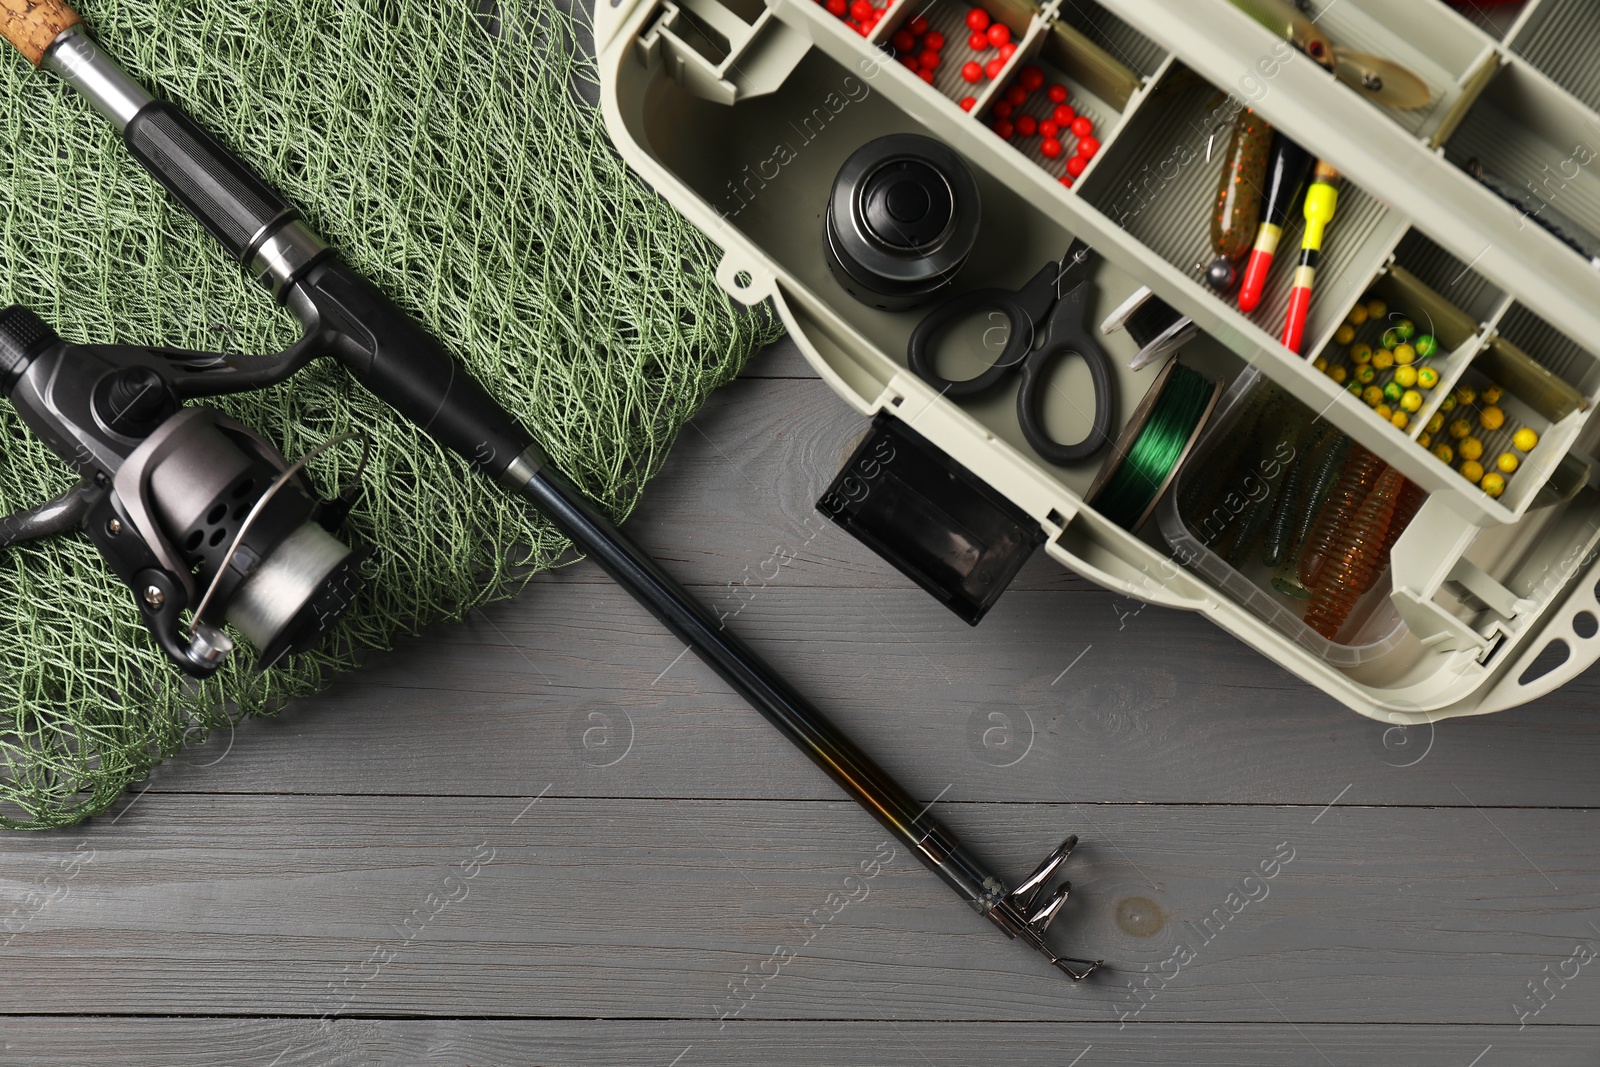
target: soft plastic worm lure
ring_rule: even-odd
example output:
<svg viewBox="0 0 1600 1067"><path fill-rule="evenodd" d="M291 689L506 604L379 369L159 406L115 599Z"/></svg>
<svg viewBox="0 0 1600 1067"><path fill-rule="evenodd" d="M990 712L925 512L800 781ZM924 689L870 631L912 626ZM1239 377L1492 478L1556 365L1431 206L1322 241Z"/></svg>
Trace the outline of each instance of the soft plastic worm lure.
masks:
<svg viewBox="0 0 1600 1067"><path fill-rule="evenodd" d="M1317 588L1326 565L1338 546L1340 534L1352 523L1364 500L1376 483L1386 465L1371 452L1353 444L1352 450L1337 484L1321 509L1314 533L1299 562L1299 577L1302 585L1310 590Z"/></svg>
<svg viewBox="0 0 1600 1067"><path fill-rule="evenodd" d="M1318 449L1325 444L1330 432L1324 423L1306 442L1303 455L1296 456L1285 477L1282 491L1266 534L1262 561L1264 565L1275 568L1281 565L1297 545L1294 539L1300 499L1307 479L1307 472Z"/></svg>
<svg viewBox="0 0 1600 1067"><path fill-rule="evenodd" d="M1236 522L1236 538L1226 557L1231 566L1239 567L1254 549L1273 510L1284 476L1281 465L1274 478L1265 473L1275 461L1269 448L1263 443L1258 445L1255 463L1243 473L1250 492L1260 494L1247 496L1248 502Z"/></svg>
<svg viewBox="0 0 1600 1067"><path fill-rule="evenodd" d="M1362 591L1364 593L1372 587L1389 563L1393 547L1413 519L1428 494L1418 486L1406 479L1402 489L1379 555L1379 564L1373 571Z"/></svg>
<svg viewBox="0 0 1600 1067"><path fill-rule="evenodd" d="M1375 486L1362 502L1350 522L1340 528L1334 551L1323 571L1322 579L1316 587L1304 621L1326 639L1333 640L1345 623L1355 604L1384 568L1382 552L1405 480L1395 469L1385 467Z"/></svg>
<svg viewBox="0 0 1600 1067"><path fill-rule="evenodd" d="M1349 436L1339 434L1338 438L1329 442L1322 453L1317 458L1304 503L1296 522L1294 545L1297 549L1306 545L1311 537L1313 526L1322 507L1342 471L1351 443Z"/></svg>
<svg viewBox="0 0 1600 1067"><path fill-rule="evenodd" d="M1206 282L1217 292L1230 292L1238 282L1240 266L1251 249L1257 233L1268 161L1273 142L1273 132L1269 124L1253 111L1245 110L1235 118L1217 188L1210 232L1212 247L1216 257L1206 272Z"/></svg>

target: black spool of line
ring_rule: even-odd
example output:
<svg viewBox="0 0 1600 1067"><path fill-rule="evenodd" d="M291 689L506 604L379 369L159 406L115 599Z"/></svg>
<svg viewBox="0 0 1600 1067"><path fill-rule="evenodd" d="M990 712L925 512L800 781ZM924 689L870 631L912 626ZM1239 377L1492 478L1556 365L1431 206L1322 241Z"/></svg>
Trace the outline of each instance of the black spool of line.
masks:
<svg viewBox="0 0 1600 1067"><path fill-rule="evenodd" d="M977 185L967 165L954 151L936 140L915 134L894 134L871 140L848 158L834 181L826 213L827 262L838 283L855 299L882 310L901 311L925 303L946 289L969 257L979 231L981 209Z"/></svg>

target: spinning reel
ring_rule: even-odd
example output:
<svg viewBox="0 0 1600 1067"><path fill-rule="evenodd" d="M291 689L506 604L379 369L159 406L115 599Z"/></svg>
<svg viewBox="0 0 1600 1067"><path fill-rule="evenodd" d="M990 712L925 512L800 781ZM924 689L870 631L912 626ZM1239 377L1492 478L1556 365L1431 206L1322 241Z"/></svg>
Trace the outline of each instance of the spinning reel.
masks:
<svg viewBox="0 0 1600 1067"><path fill-rule="evenodd" d="M235 645L221 625L228 622L257 648L261 670L316 643L349 605L357 588L359 555L333 536L354 501L357 486L336 500L319 499L303 476L304 460L293 465L264 437L207 406L182 406L184 400L259 387L296 370L309 357L304 344L243 371L223 356L133 346L83 346L64 342L32 312L15 305L0 312L0 385L28 425L84 479L56 500L0 520L0 546L83 528L116 575L130 588L156 643L178 667L197 678L211 675L225 662ZM192 610L187 636L183 632L183 613Z"/></svg>

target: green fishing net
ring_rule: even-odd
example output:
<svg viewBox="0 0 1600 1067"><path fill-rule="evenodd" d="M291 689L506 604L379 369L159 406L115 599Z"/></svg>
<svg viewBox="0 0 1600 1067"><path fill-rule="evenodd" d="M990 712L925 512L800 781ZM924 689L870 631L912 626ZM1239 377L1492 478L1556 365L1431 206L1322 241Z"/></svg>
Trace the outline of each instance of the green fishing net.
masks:
<svg viewBox="0 0 1600 1067"><path fill-rule="evenodd" d="M311 226L446 342L535 433L558 465L619 517L629 510L687 419L776 329L771 316L740 311L714 287L715 247L626 170L578 87L596 78L570 18L548 0L503 0L492 7L434 0L84 0L76 5L103 44L139 81L181 104L305 212ZM231 416L261 430L292 458L352 429L371 434L371 455L345 539L371 550L365 590L327 646L263 674L252 673L246 647L216 679L196 685L169 666L143 630L132 599L81 534L0 549L0 825L31 829L68 824L103 809L158 762L241 716L273 712L400 636L516 591L534 571L554 565L569 546L547 524L356 387L338 365L318 363L273 389L214 402ZM73 342L159 345L234 353L276 352L297 340L298 328L131 159L110 127L60 84L12 55L0 72L1 301L26 304ZM0 514L35 505L71 487L69 470L0 402ZM325 451L309 468L325 495L354 475L362 449L351 441Z"/></svg>

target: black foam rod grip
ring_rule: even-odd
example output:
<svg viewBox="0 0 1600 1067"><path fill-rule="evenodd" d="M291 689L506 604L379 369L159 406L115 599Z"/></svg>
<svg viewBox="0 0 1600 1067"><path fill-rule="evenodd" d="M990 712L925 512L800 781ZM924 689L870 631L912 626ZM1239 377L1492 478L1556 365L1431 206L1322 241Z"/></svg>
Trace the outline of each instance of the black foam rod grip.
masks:
<svg viewBox="0 0 1600 1067"><path fill-rule="evenodd" d="M238 259L243 260L273 221L293 217L292 208L176 106L159 101L142 108L128 124L124 136L131 153Z"/></svg>
<svg viewBox="0 0 1600 1067"><path fill-rule="evenodd" d="M327 350L342 362L364 386L425 432L495 478L532 444L531 436L510 413L498 404L479 381L414 320L366 280L330 254L294 282L285 301L311 334L320 334L327 340Z"/></svg>

